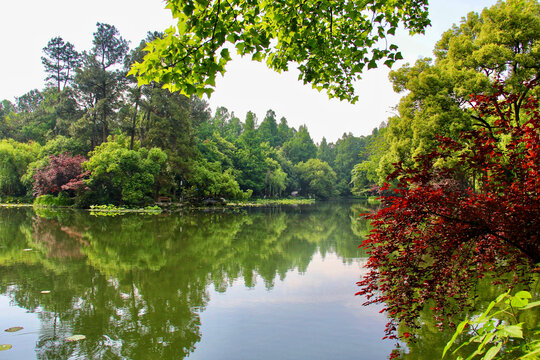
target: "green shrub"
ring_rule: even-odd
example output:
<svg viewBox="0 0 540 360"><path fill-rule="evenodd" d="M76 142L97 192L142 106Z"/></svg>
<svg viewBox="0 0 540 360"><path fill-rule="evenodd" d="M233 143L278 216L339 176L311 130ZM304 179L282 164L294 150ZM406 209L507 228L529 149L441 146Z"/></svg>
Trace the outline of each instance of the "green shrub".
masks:
<svg viewBox="0 0 540 360"><path fill-rule="evenodd" d="M540 332L538 327L527 328L529 322L525 321L529 312L537 311L536 307L540 306L540 301L529 302L533 295L527 291L521 291L512 296L509 290L490 303L488 307L482 314L467 318L459 324L452 338L445 347L442 355L443 359L457 339L464 336L468 339L453 351L454 354L458 353L462 348L467 347L467 359L489 360L503 356L515 359L538 359L540 355ZM457 360L464 359L461 355L457 355ZM536 319L533 314L532 319ZM471 354L469 350L474 350Z"/></svg>
<svg viewBox="0 0 540 360"><path fill-rule="evenodd" d="M70 206L74 203L73 199L68 196L64 193L60 192L58 196L50 195L50 194L38 196L34 201L35 206L49 207L64 206Z"/></svg>

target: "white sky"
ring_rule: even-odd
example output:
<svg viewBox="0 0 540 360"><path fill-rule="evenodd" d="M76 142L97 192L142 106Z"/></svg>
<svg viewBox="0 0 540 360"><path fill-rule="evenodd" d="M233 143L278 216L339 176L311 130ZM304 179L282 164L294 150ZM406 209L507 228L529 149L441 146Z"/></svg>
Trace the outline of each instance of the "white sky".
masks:
<svg viewBox="0 0 540 360"><path fill-rule="evenodd" d="M133 49L146 35L147 31L163 30L172 24L170 13L164 9L164 2L160 0L20 0L16 1L2 0L0 4L0 33L2 37L2 52L0 56L0 99L11 100L35 88L43 89L45 76L41 62L42 49L51 38L58 36L74 44L78 51L89 50L97 22L107 23L116 26L122 36L130 41ZM306 124L314 140L318 142L324 137L333 143L345 132L351 132L357 136L367 134L393 114L392 108L397 104L401 95L394 93L388 78L389 70L385 67L369 70L355 86L360 100L354 105L334 99L330 101L325 92L319 92L298 82L296 72L277 74L267 69L264 64L238 58L228 65L227 73L216 82L216 90L209 101L213 111L218 106L225 106L243 120L247 111L254 111L261 122L268 108L274 110L279 118L285 115L291 127ZM397 42L405 59L394 65L395 69L406 62L414 62L419 56L432 56L432 50L441 33L471 11L479 11L496 3L496 0L432 0L430 4L430 17L433 27L427 28L426 35L410 37L407 33L397 33Z"/></svg>

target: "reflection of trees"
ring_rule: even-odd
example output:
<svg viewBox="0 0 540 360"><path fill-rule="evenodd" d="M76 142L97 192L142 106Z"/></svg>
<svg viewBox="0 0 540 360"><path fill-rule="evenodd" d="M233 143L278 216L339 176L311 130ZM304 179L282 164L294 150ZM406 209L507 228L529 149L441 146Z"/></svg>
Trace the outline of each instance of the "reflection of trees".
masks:
<svg viewBox="0 0 540 360"><path fill-rule="evenodd" d="M30 211L8 211L0 220L0 232L6 240L1 243L0 264L4 266L0 291L9 296L20 306L33 311L39 308L42 327L36 352L39 358L62 359L79 356L85 358L182 358L194 350L201 337L199 313L204 309L208 300L207 289L210 284L222 292L236 279L242 278L247 287L254 286L256 277L260 276L268 288L272 287L276 278L283 279L290 270L305 271L317 250L323 254L335 252L347 261L359 255L357 247L361 240L352 231L348 207L324 204L314 207L299 207L286 212L275 209L251 210L245 214L215 213L157 216L92 217L83 212L70 211L41 213L38 217ZM73 333L83 334L88 338L80 343L68 343L63 340ZM39 294L43 290L51 290L51 295ZM22 252L25 247L34 248L32 252Z"/></svg>

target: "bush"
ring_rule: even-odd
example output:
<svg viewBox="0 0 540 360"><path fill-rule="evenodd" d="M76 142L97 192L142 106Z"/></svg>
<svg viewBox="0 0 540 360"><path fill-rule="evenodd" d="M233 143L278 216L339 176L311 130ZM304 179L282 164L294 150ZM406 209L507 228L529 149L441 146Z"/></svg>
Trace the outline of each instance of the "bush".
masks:
<svg viewBox="0 0 540 360"><path fill-rule="evenodd" d="M20 143L10 139L4 139L0 141L0 195L18 196L22 196L26 194L28 189L20 179L25 173L29 164L36 160L41 147L39 144L33 142L25 143Z"/></svg>
<svg viewBox="0 0 540 360"><path fill-rule="evenodd" d="M38 196L34 201L35 206L51 207L64 206L69 206L73 205L74 201L66 193L61 192L58 196L55 196L50 194Z"/></svg>
<svg viewBox="0 0 540 360"><path fill-rule="evenodd" d="M62 190L66 190L64 187L69 183L75 181L81 177L82 173L82 169L81 164L87 159L80 155L72 156L64 154L61 154L57 156L51 155L49 158L48 164L42 168L37 168L33 176L33 195L56 194Z"/></svg>
<svg viewBox="0 0 540 360"><path fill-rule="evenodd" d="M119 136L114 141L110 136L108 141L95 148L90 154L89 160L82 166L90 172L87 184L90 188L90 196L94 199L93 203L104 204L110 203L114 204L141 205L152 201L152 195L154 188L155 178L163 169L168 156L159 148L148 149L144 148L133 150L128 149L125 137Z"/></svg>
<svg viewBox="0 0 540 360"><path fill-rule="evenodd" d="M194 164L191 175L188 181L191 186L186 193L188 197L194 198L196 200L201 200L207 198L216 198L223 197L229 199L247 200L252 194L252 190L242 191L230 169L223 172L219 162L209 162L203 159Z"/></svg>

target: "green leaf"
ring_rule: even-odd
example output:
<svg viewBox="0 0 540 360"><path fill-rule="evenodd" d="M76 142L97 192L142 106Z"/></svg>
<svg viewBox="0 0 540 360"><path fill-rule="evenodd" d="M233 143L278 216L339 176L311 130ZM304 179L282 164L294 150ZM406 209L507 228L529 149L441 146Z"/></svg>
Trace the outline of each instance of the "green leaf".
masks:
<svg viewBox="0 0 540 360"><path fill-rule="evenodd" d="M390 68L391 68L394 62L394 60L390 59L387 60L383 63Z"/></svg>
<svg viewBox="0 0 540 360"><path fill-rule="evenodd" d="M126 77L133 75L136 75L138 71L138 69L133 66L132 66L130 70L126 75Z"/></svg>
<svg viewBox="0 0 540 360"><path fill-rule="evenodd" d="M372 62L371 60L368 64L368 70L373 68L377 68L377 66L376 62L372 60Z"/></svg>
<svg viewBox="0 0 540 360"><path fill-rule="evenodd" d="M512 337L517 338L523 338L522 323L515 325L504 326L501 330L503 332L507 334Z"/></svg>
<svg viewBox="0 0 540 360"><path fill-rule="evenodd" d="M221 54L220 52L222 58L228 61L232 60L231 59L229 51L227 48L225 48L221 50Z"/></svg>
<svg viewBox="0 0 540 360"><path fill-rule="evenodd" d="M502 343L498 343L497 345L493 347L488 350L483 358L483 360L490 360L494 358L498 353L500 350L502 346Z"/></svg>
<svg viewBox="0 0 540 360"><path fill-rule="evenodd" d="M491 342L496 335L495 333L490 333L486 335L481 343L478 348L478 349L482 349L487 343Z"/></svg>
<svg viewBox="0 0 540 360"><path fill-rule="evenodd" d="M15 332L19 331L23 329L23 327L17 326L15 327L11 327L7 329L5 329L5 332Z"/></svg>
<svg viewBox="0 0 540 360"><path fill-rule="evenodd" d="M260 62L263 58L262 53L258 52L257 52L252 55L252 60Z"/></svg>
<svg viewBox="0 0 540 360"><path fill-rule="evenodd" d="M532 297L530 293L526 291L521 291L517 293L516 293L512 299L511 302L511 306L517 308L519 308L527 305Z"/></svg>
<svg viewBox="0 0 540 360"><path fill-rule="evenodd" d="M469 322L468 320L464 320L458 325L455 332L452 337L448 342L444 349L442 357L444 358L444 357L446 353L450 348L453 344L457 338L463 331L465 327Z"/></svg>
<svg viewBox="0 0 540 360"><path fill-rule="evenodd" d="M490 318L492 317L488 317L489 312L491 311L496 304L496 302L492 301L491 301L487 308L475 322L475 323L479 324L484 322L484 320L486 317Z"/></svg>
<svg viewBox="0 0 540 360"><path fill-rule="evenodd" d="M500 303L510 292L510 290L507 291L507 292L498 296L495 301L496 303Z"/></svg>
<svg viewBox="0 0 540 360"><path fill-rule="evenodd" d="M540 348L534 350L533 351L526 354L520 358L520 360L529 359L538 359L538 355L540 355Z"/></svg>
<svg viewBox="0 0 540 360"><path fill-rule="evenodd" d="M523 310L524 310L532 308L538 306L540 306L540 301L534 301L536 302L532 302L525 306L520 309Z"/></svg>
<svg viewBox="0 0 540 360"><path fill-rule="evenodd" d="M4 351L8 350L12 348L12 345L10 344L1 344L0 347L0 351Z"/></svg>

